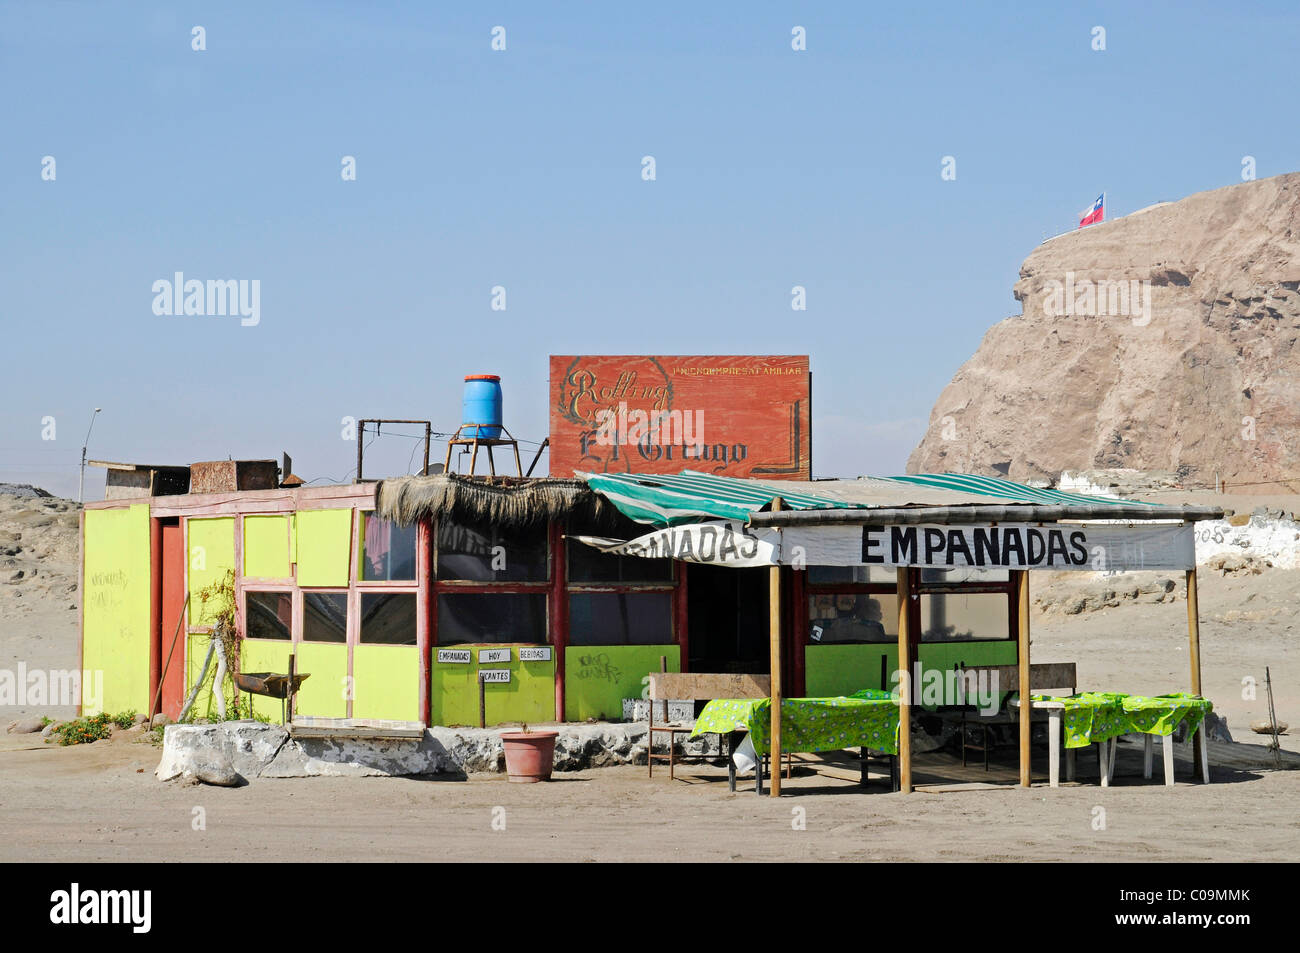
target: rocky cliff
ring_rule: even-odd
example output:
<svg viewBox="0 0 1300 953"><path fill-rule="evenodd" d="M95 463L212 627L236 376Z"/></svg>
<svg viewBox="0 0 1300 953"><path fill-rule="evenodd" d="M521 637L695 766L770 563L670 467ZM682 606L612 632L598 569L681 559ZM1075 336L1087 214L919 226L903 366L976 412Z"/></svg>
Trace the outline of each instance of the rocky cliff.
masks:
<svg viewBox="0 0 1300 953"><path fill-rule="evenodd" d="M909 472L959 471L1024 479L1056 478L1064 469L1119 468L1175 472L1183 485L1214 485L1216 472L1230 483L1258 485L1260 492L1300 492L1300 172L1197 194L1043 242L1024 262L1013 292L1024 312L995 325L938 398L924 438L908 460Z"/></svg>

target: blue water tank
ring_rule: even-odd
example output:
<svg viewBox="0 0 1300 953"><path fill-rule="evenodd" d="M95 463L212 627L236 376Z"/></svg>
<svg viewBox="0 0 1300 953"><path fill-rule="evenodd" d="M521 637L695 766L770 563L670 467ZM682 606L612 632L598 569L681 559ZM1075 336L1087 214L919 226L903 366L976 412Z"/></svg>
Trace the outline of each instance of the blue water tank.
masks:
<svg viewBox="0 0 1300 953"><path fill-rule="evenodd" d="M503 420L502 411L502 391L499 375L470 375L465 377L463 397L462 436L471 439L495 439L501 436Z"/></svg>

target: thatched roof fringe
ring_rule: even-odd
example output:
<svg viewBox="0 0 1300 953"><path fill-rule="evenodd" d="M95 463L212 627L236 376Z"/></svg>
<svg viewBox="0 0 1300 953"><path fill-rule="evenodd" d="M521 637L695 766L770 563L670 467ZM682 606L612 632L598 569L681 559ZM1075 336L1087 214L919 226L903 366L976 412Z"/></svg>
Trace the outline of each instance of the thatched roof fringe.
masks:
<svg viewBox="0 0 1300 953"><path fill-rule="evenodd" d="M521 529L575 514L605 520L616 514L613 505L590 490L583 481L571 479L538 479L523 483L494 483L453 475L407 476L381 481L376 493L378 515L404 526L425 519L449 519L464 523L485 523Z"/></svg>

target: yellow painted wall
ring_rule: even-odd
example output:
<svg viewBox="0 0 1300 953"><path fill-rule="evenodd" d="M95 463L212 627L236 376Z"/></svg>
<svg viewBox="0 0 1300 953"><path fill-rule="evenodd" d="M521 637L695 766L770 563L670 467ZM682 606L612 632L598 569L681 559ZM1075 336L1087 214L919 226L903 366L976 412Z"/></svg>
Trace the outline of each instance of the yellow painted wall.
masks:
<svg viewBox="0 0 1300 953"><path fill-rule="evenodd" d="M304 511L296 514L296 535L297 581L299 586L327 586L344 587L348 585L351 548L352 509L329 509Z"/></svg>
<svg viewBox="0 0 1300 953"><path fill-rule="evenodd" d="M259 639L243 639L242 643L241 662L241 672L265 672L288 673L288 658L291 646L291 642ZM262 695L248 695L252 699L254 715L268 717L273 723L280 723L282 715L282 700Z"/></svg>
<svg viewBox="0 0 1300 953"><path fill-rule="evenodd" d="M202 589L220 580L227 572L235 569L234 542L235 521L233 517L187 519L187 568L190 599L189 624L195 626L212 624L211 611L214 605L209 602L208 611L204 610L200 594Z"/></svg>
<svg viewBox="0 0 1300 953"><path fill-rule="evenodd" d="M143 503L119 509L85 511L84 568L83 668L91 674L83 686L84 714L106 711L114 714L130 709L146 713L150 704L149 685L151 580L149 507ZM93 697L97 671L103 673L103 696L98 700Z"/></svg>
<svg viewBox="0 0 1300 953"><path fill-rule="evenodd" d="M354 683L353 717L410 721L422 721L419 705L420 660L418 647L358 644L353 649Z"/></svg>
<svg viewBox="0 0 1300 953"><path fill-rule="evenodd" d="M186 659L186 675L183 699L187 698L202 670L203 662L208 650L210 639L206 634L190 634L188 638L188 651ZM201 718L216 719L216 710L212 687L218 662L214 653L205 679L197 694L189 715L190 720ZM228 690L227 697L231 697Z"/></svg>
<svg viewBox="0 0 1300 953"><path fill-rule="evenodd" d="M244 519L243 557L244 561L243 576L250 578L263 578L282 579L290 576L289 529L289 518L281 515L249 516Z"/></svg>
<svg viewBox="0 0 1300 953"><path fill-rule="evenodd" d="M334 718L343 718L347 716L344 679L347 675L347 645L303 642L297 644L296 671L310 674L309 678L303 681L297 697L296 709L299 715Z"/></svg>

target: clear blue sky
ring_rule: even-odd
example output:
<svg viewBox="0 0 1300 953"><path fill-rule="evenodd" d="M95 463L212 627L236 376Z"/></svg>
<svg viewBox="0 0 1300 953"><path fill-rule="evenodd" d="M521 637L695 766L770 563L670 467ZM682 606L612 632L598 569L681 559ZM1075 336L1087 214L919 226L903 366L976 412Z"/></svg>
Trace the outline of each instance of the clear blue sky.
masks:
<svg viewBox="0 0 1300 953"><path fill-rule="evenodd" d="M1300 128L1290 117L1288 71L1300 46L1300 17L1293 3L880 4L840 3L648 4L6 3L0 9L0 349L0 477L75 496L79 450L92 407L103 406L90 445L91 458L168 463L292 454L300 476L338 480L350 475L356 448L339 437L343 415L432 418L440 429L455 428L464 373L502 374L508 427L534 442L546 434L548 353L809 353L814 375L815 475L901 472L939 392L992 324L1019 311L1010 290L1024 256L1105 190L1112 215L1240 181L1242 156L1255 155L1260 178L1297 169ZM190 277L260 279L261 324L243 328L236 317L155 316L151 284L178 270ZM371 474L407 472L412 441L383 439L367 453ZM791 286L807 287L808 311L791 312ZM489 309L493 285L507 288L507 312ZM102 495L103 471L90 470L86 498ZM342 156L356 156L357 181L340 179ZM641 180L641 156L656 157L657 181ZM956 157L957 180L940 180L942 156ZM506 52L489 49L494 25L506 27ZM793 26L806 27L807 51L791 51ZM191 50L192 26L206 28L206 51ZM1106 28L1106 51L1090 49L1095 25ZM42 441L42 418L55 417L56 440ZM40 177L45 155L56 159L56 180Z"/></svg>

